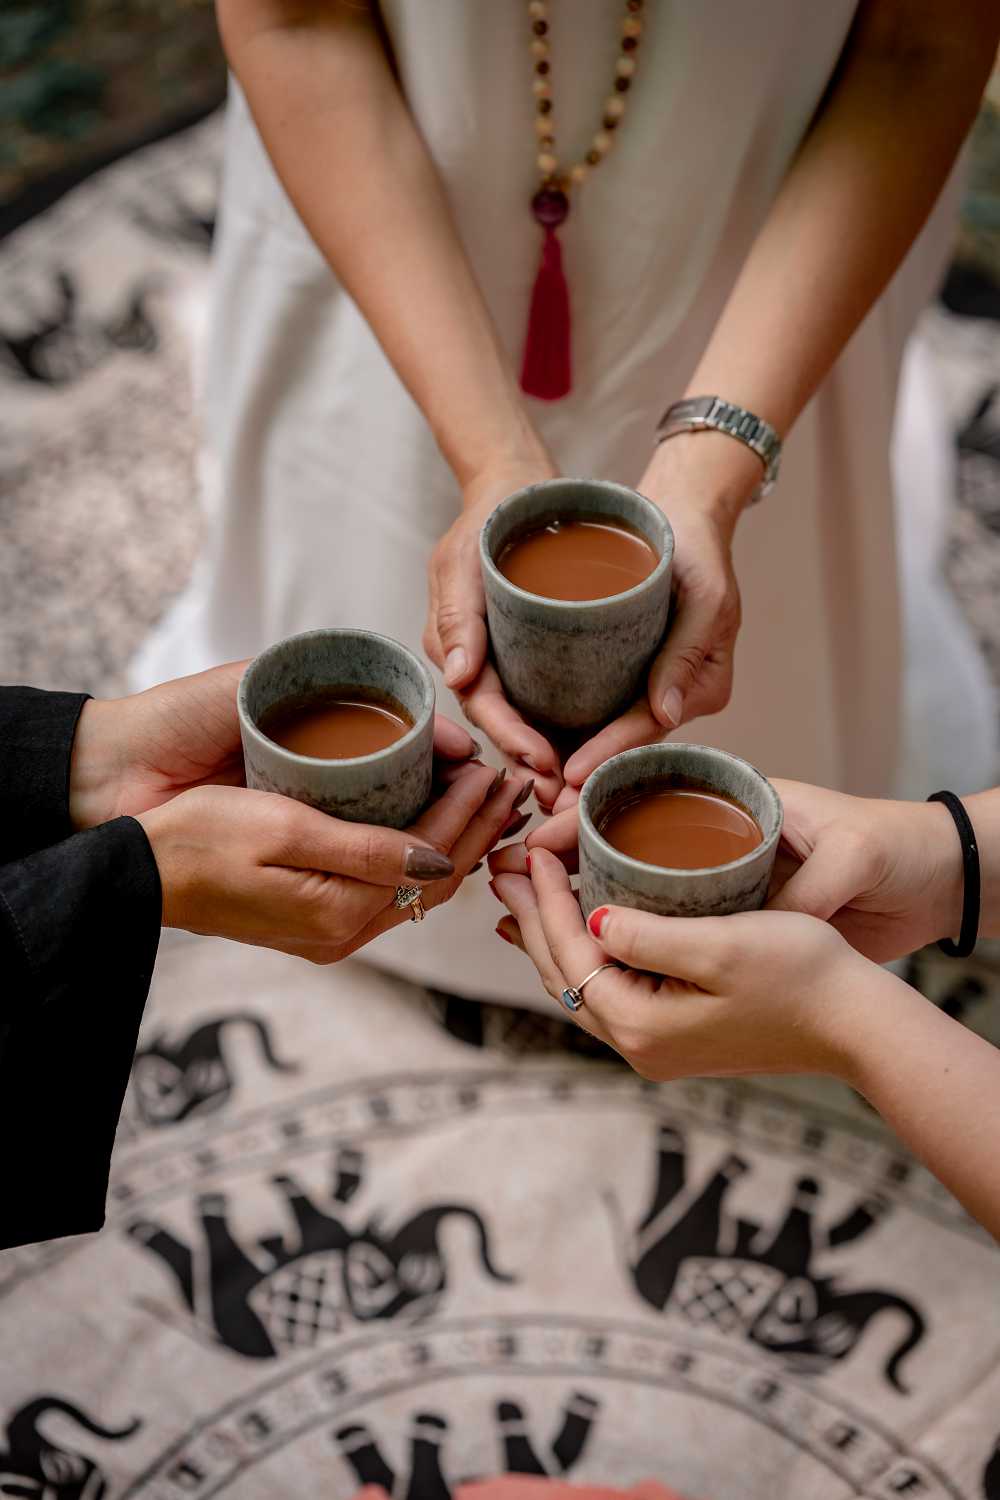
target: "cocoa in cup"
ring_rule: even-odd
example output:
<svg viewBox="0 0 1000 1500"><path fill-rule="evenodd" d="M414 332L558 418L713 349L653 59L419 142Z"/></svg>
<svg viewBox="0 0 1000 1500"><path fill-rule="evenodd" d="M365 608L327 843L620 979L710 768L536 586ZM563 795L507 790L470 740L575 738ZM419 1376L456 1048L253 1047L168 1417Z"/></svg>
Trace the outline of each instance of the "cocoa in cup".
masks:
<svg viewBox="0 0 1000 1500"><path fill-rule="evenodd" d="M664 637L669 613L673 534L664 514L650 500L623 486L598 480L556 479L525 488L506 498L487 520L481 532L480 551L492 656L510 701L532 720L555 730L593 730L616 716L643 691L647 670Z"/></svg>
<svg viewBox="0 0 1000 1500"><path fill-rule="evenodd" d="M602 905L618 905L675 916L721 915L758 908L765 902L782 826L782 809L776 790L756 769L738 757L717 749L674 741L629 750L611 758L588 778L581 792L579 808L579 841L581 905L586 914Z"/></svg>
<svg viewBox="0 0 1000 1500"><path fill-rule="evenodd" d="M387 637L361 630L332 629L307 632L281 641L258 656L245 671L237 696L248 786L296 798L342 819L399 828L411 824L429 801L432 780L435 694L429 671L407 648Z"/></svg>

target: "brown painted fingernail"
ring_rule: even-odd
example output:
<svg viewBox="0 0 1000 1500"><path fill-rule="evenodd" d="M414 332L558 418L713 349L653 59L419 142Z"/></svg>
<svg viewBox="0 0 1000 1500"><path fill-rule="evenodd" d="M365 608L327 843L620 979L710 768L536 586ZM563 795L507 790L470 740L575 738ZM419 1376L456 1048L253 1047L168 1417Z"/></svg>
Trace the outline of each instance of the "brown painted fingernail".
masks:
<svg viewBox="0 0 1000 1500"><path fill-rule="evenodd" d="M483 868L483 861L480 861L472 867L468 873L470 875L475 873Z"/></svg>
<svg viewBox="0 0 1000 1500"><path fill-rule="evenodd" d="M454 873L454 865L447 856L432 848L425 846L409 846L406 851L404 863L404 872L409 876L419 880L434 880L444 878Z"/></svg>
<svg viewBox="0 0 1000 1500"><path fill-rule="evenodd" d="M520 808L529 798L534 788L535 783L534 779L529 779L522 787L515 798L511 808L515 809Z"/></svg>
<svg viewBox="0 0 1000 1500"><path fill-rule="evenodd" d="M498 791L505 781L507 774L506 766L498 772L488 791L487 796L492 796Z"/></svg>
<svg viewBox="0 0 1000 1500"><path fill-rule="evenodd" d="M471 739L471 745L472 747L469 753L469 758L479 758L483 753L483 746L477 739Z"/></svg>
<svg viewBox="0 0 1000 1500"><path fill-rule="evenodd" d="M523 830L527 826L530 821L531 814L520 814L503 829L500 836L502 838L507 838L512 837Z"/></svg>

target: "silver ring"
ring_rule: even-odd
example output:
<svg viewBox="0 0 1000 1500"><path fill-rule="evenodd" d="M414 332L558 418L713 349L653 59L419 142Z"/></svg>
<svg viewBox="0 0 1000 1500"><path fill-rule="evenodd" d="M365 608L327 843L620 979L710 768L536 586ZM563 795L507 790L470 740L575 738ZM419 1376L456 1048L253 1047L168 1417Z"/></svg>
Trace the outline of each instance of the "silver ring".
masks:
<svg viewBox="0 0 1000 1500"><path fill-rule="evenodd" d="M420 886L398 886L396 890L393 904L398 909L410 908L410 917L413 922L421 921L425 918L426 912L422 902L422 891Z"/></svg>
<svg viewBox="0 0 1000 1500"><path fill-rule="evenodd" d="M575 986L568 986L563 989L561 996L562 1003L569 1011L574 1012L578 1011L584 1003L583 991L586 985L600 973L608 969L618 969L619 965L612 963L605 963L596 968Z"/></svg>

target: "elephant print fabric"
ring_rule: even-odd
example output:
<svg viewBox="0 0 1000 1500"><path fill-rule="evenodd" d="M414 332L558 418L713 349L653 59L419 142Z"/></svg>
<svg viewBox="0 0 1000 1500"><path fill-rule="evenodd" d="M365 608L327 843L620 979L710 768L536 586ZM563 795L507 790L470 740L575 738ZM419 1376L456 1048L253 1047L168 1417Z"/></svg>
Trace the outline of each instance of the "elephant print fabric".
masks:
<svg viewBox="0 0 1000 1500"><path fill-rule="evenodd" d="M268 1500L299 1493L346 1500L375 1483L393 1500L450 1500L464 1482L501 1473L624 1487L652 1477L690 1500L1000 1499L998 1439L1000 1310L997 1249L857 1100L831 1089L808 1098L762 1080L646 1084L618 1061L561 1049L551 1026L506 1028L488 1011L471 1042L441 1022L441 1003L363 964L296 966L277 954L193 939L164 942L146 1014L102 1234L0 1254L0 1493L47 1500Z"/></svg>

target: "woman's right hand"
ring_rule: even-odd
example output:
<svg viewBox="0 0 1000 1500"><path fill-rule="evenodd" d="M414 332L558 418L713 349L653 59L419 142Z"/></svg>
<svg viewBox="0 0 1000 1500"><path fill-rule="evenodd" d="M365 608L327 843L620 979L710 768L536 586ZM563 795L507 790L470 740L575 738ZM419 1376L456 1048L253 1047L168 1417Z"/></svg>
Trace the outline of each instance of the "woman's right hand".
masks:
<svg viewBox="0 0 1000 1500"><path fill-rule="evenodd" d="M497 671L489 660L485 597L480 567L479 536L483 524L503 498L524 486L554 477L557 470L541 450L536 458L495 466L466 485L463 496L463 511L433 551L429 573L429 611L424 634L424 650L444 673L445 681L459 699L467 719L484 732L515 770L528 768L535 781L535 792L542 806L551 807L563 788L560 756L545 737L529 725L507 699Z"/></svg>
<svg viewBox="0 0 1000 1500"><path fill-rule="evenodd" d="M421 884L427 910L446 901L517 816L515 804L524 793L513 778L498 782L494 769L473 762L448 771L449 786L408 831L344 822L283 796L234 786L197 786L137 816L148 836L160 874L163 896L163 924L276 949L322 964L338 961L411 916L392 905L397 886Z"/></svg>

